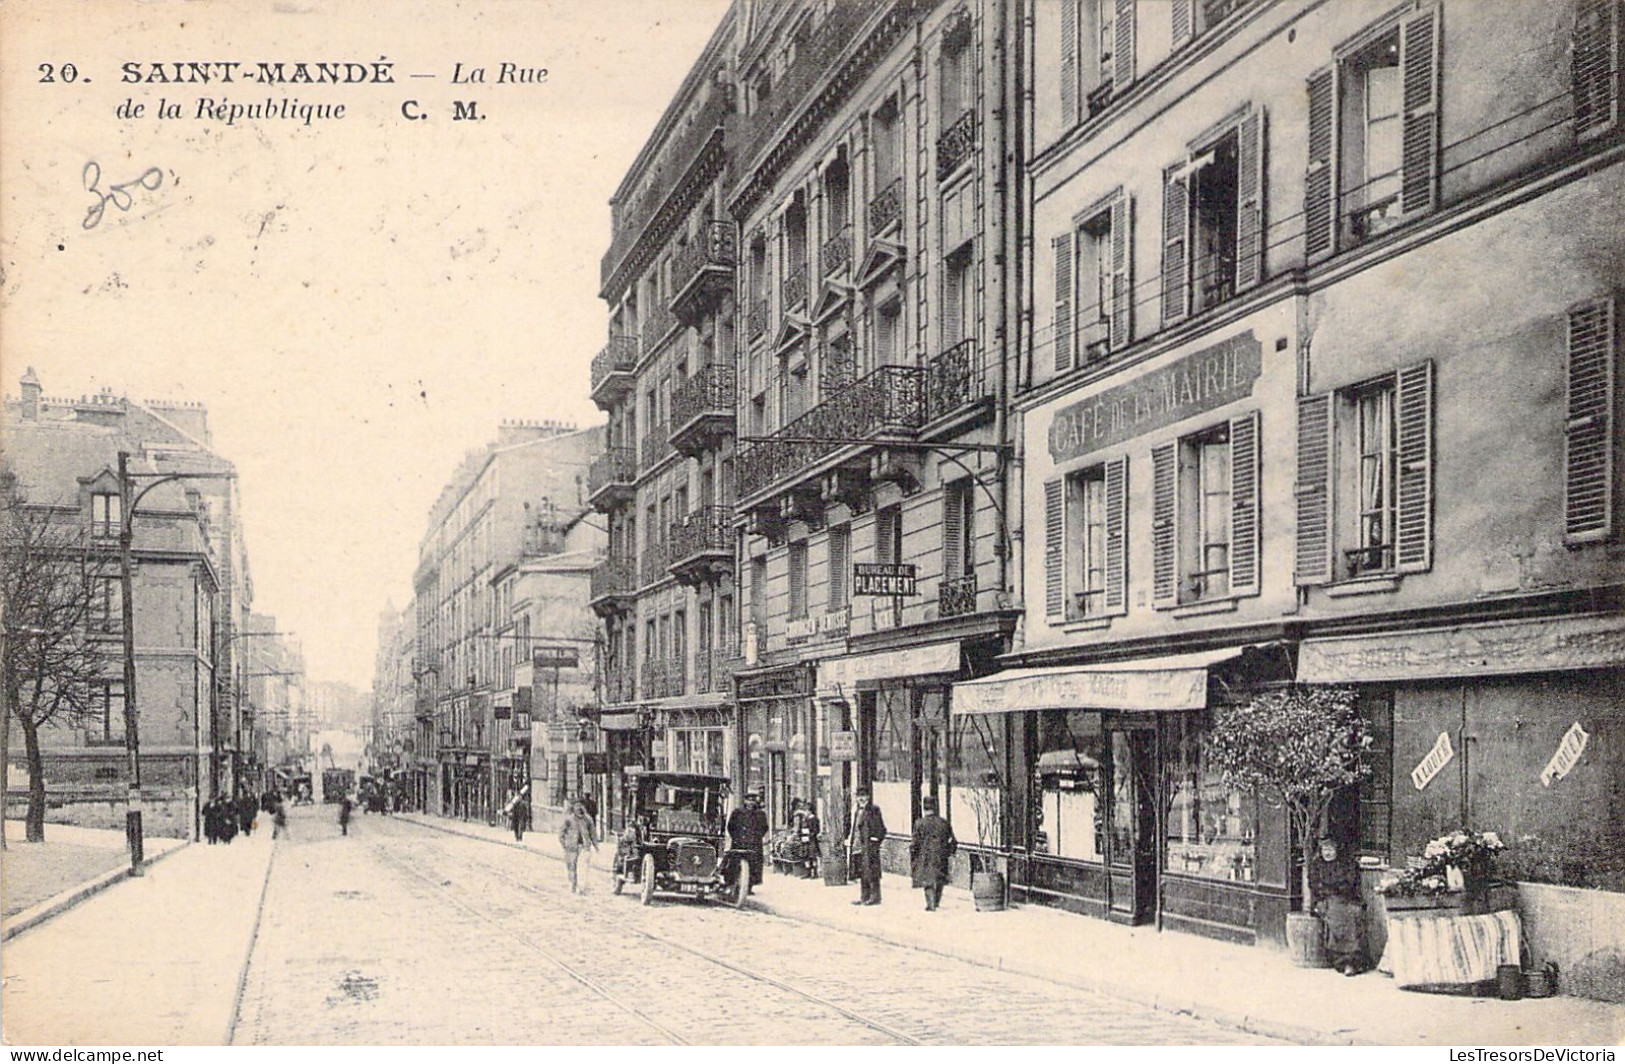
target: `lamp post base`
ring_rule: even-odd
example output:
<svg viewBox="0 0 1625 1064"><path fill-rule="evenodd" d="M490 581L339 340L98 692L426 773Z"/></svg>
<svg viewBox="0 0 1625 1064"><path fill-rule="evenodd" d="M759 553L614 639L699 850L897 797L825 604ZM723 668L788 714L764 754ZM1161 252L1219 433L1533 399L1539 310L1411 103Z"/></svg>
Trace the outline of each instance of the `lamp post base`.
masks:
<svg viewBox="0 0 1625 1064"><path fill-rule="evenodd" d="M138 877L145 873L142 815L140 809L127 810L126 825L126 832L131 862L130 875Z"/></svg>

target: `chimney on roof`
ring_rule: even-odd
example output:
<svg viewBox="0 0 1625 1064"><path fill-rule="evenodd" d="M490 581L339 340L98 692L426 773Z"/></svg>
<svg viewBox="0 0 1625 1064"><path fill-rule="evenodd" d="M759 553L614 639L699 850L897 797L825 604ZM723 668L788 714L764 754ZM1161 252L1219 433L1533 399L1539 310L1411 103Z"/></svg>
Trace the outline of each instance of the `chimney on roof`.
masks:
<svg viewBox="0 0 1625 1064"><path fill-rule="evenodd" d="M20 380L22 415L24 420L38 420L40 411L42 392L42 386L36 375L33 367L29 366L25 374Z"/></svg>

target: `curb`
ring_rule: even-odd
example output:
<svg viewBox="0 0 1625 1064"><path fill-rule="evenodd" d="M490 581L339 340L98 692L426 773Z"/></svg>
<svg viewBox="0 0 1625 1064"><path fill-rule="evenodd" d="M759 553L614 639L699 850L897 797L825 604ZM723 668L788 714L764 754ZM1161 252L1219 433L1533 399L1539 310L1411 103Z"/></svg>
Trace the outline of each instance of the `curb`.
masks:
<svg viewBox="0 0 1625 1064"><path fill-rule="evenodd" d="M1031 967L1025 960L999 955L994 958L968 951L923 944L879 931L858 930L819 917L785 911L754 893L756 907L770 915L873 939L897 946L986 968L1009 972L1071 989L1079 989L1130 1002L1163 1012L1212 1022L1234 1030L1306 1045L1384 1045L1379 1041L1367 1041L1312 1028L1251 1016L1185 999L1173 999L1158 993L1143 993L1101 980L1068 976ZM408 822L447 834L511 848L560 861L558 857L544 850L502 840L493 839L454 827L414 818Z"/></svg>
<svg viewBox="0 0 1625 1064"><path fill-rule="evenodd" d="M85 900L131 877L130 869L126 866L111 870L60 893L20 913L0 931L0 941L5 941L34 928L73 908ZM145 860L144 865L149 868L173 854L180 852L193 844L192 840L184 840L178 845L164 850Z"/></svg>
<svg viewBox="0 0 1625 1064"><path fill-rule="evenodd" d="M242 1001L264 912L270 877L277 849L274 844L276 838L273 834L270 854L266 863L253 923L249 933L233 996L231 1009L222 1046L233 1046L241 1009Z"/></svg>

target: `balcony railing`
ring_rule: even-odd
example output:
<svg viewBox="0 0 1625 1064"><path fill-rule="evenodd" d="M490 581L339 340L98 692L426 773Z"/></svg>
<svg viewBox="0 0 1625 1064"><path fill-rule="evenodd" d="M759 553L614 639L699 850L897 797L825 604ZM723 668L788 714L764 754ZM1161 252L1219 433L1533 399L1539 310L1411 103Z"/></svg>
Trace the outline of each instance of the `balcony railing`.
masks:
<svg viewBox="0 0 1625 1064"><path fill-rule="evenodd" d="M708 446L715 440L731 434L737 396L735 367L728 363L704 366L675 388L672 395L672 429L670 440L673 447L691 456Z"/></svg>
<svg viewBox="0 0 1625 1064"><path fill-rule="evenodd" d="M667 577L669 564L669 548L666 542L656 542L646 543L643 551L639 574L639 586L648 586L659 582Z"/></svg>
<svg viewBox="0 0 1625 1064"><path fill-rule="evenodd" d="M751 300L748 309L747 317L748 337L753 340L765 334L767 330L769 312L767 298L763 296Z"/></svg>
<svg viewBox="0 0 1625 1064"><path fill-rule="evenodd" d="M823 276L828 279L844 276L849 270L852 258L852 240L850 228L844 227L822 245L820 258Z"/></svg>
<svg viewBox="0 0 1625 1064"><path fill-rule="evenodd" d="M737 260L737 238L734 224L730 221L710 220L702 226L696 239L685 248L673 264L671 308L679 319L689 321L714 298L718 298L731 287L734 268Z"/></svg>
<svg viewBox="0 0 1625 1064"><path fill-rule="evenodd" d="M743 664L738 648L731 645L699 650L694 654L693 683L694 694L731 693L733 676Z"/></svg>
<svg viewBox="0 0 1625 1064"><path fill-rule="evenodd" d="M604 672L603 687L603 701L607 704L617 704L635 701L636 697L635 672L629 668L614 668Z"/></svg>
<svg viewBox="0 0 1625 1064"><path fill-rule="evenodd" d="M968 338L954 345L931 361L927 368L925 390L926 422L933 422L986 397L986 375L976 339Z"/></svg>
<svg viewBox="0 0 1625 1064"><path fill-rule="evenodd" d="M613 399L613 394L629 390L634 382L632 375L638 358L638 337L628 335L612 335L608 342L594 358L591 365L591 393L595 399Z"/></svg>
<svg viewBox="0 0 1625 1064"><path fill-rule="evenodd" d="M602 616L620 612L629 607L631 598L637 589L634 564L631 558L622 556L612 556L591 570L589 584L589 605Z"/></svg>
<svg viewBox="0 0 1625 1064"><path fill-rule="evenodd" d="M784 309L788 311L806 305L808 287L807 268L805 262L791 268L781 285L781 298Z"/></svg>
<svg viewBox="0 0 1625 1064"><path fill-rule="evenodd" d="M680 324L679 320L667 305L657 304L649 309L644 319L642 334L645 338L647 350L652 350L662 344L666 339Z"/></svg>
<svg viewBox="0 0 1625 1064"><path fill-rule="evenodd" d="M977 580L975 574L971 573L963 576L954 578L944 577L939 581L938 594L938 610L940 618L948 618L962 616L975 613L977 606Z"/></svg>
<svg viewBox="0 0 1625 1064"><path fill-rule="evenodd" d="M759 494L770 487L807 471L810 466L846 444L830 441L867 438L888 433L910 435L925 423L924 370L906 366L882 366L775 432L775 438L755 445L737 455L735 467L739 497Z"/></svg>
<svg viewBox="0 0 1625 1064"><path fill-rule="evenodd" d="M612 508L631 496L637 473L637 454L631 447L611 446L593 460L588 469L588 500L596 507L603 509Z"/></svg>
<svg viewBox="0 0 1625 1064"><path fill-rule="evenodd" d="M652 427L650 433L641 441L641 470L649 471L673 451L669 439L669 426L662 422Z"/></svg>
<svg viewBox="0 0 1625 1064"><path fill-rule="evenodd" d="M714 505L701 507L671 525L669 561L670 571L683 583L696 584L708 577L726 575L732 568L731 509Z"/></svg>
<svg viewBox="0 0 1625 1064"><path fill-rule="evenodd" d="M975 135L976 127L974 110L967 110L943 131L937 139L937 176L939 180L947 178L969 159L975 147Z"/></svg>
<svg viewBox="0 0 1625 1064"><path fill-rule="evenodd" d="M675 697L683 694L686 677L686 663L682 656L658 659L645 659L642 668L642 688L641 697L649 699Z"/></svg>
<svg viewBox="0 0 1625 1064"><path fill-rule="evenodd" d="M903 180L900 176L894 179L871 198L868 209L869 232L871 236L879 236L901 219L903 204Z"/></svg>

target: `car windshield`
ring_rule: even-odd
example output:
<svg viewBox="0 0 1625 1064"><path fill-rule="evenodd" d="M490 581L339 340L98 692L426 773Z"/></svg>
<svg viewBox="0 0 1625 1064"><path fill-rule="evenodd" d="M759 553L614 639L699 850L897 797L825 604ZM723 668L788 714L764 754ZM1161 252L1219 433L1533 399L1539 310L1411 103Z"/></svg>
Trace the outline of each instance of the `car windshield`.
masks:
<svg viewBox="0 0 1625 1064"><path fill-rule="evenodd" d="M720 795L716 790L651 780L646 786L642 808L655 830L666 832L686 832L716 834L720 829Z"/></svg>

